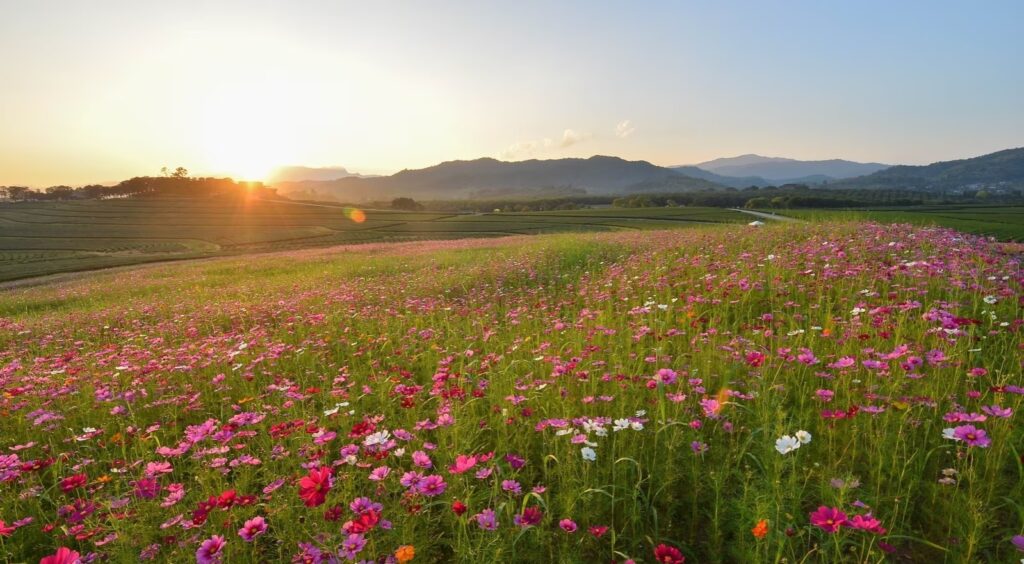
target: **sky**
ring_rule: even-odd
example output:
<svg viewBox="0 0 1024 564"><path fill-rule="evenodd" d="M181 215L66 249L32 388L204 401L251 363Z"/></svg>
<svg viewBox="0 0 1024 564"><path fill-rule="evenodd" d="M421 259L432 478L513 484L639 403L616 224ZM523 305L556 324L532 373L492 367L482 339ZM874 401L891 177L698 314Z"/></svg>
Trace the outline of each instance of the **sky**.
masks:
<svg viewBox="0 0 1024 564"><path fill-rule="evenodd" d="M361 173L386 174L449 160L488 157L512 160L612 155L664 165L686 164L749 153L805 159L841 158L897 164L918 164L973 156L1024 145L1024 1L808 1L538 2L393 2L295 1L0 0L0 185L48 186L114 182L133 176L158 174L162 166L184 166L194 173L256 179L279 165L342 166Z"/></svg>

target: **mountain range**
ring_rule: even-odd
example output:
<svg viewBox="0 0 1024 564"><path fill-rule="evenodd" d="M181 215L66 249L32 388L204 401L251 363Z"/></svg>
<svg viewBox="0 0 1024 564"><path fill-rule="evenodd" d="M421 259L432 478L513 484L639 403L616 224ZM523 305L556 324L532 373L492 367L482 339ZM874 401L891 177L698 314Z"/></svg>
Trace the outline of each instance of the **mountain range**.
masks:
<svg viewBox="0 0 1024 564"><path fill-rule="evenodd" d="M822 181L867 175L887 168L891 166L879 163L863 163L839 159L807 161L776 157L764 157L759 155L750 154L737 157L714 159L694 166L723 176L734 177L760 177L775 183L793 182L795 180L807 183L809 179L818 179Z"/></svg>
<svg viewBox="0 0 1024 564"><path fill-rule="evenodd" d="M995 185L1015 188L1024 186L1024 151L1022 147L970 159L935 163L923 166L895 166L839 160L809 161L748 155L711 161L694 166L663 167L644 161L631 161L609 156L509 162L488 158L444 162L427 168L402 171L390 176L366 177L352 174L340 167L301 170L294 166L280 177L302 179L271 182L281 194L294 198L351 201L383 200L401 196L423 199L449 199L586 195L618 195L640 193L671 193L799 183L829 188L900 189L944 191L969 189ZM342 174L347 175L331 179L302 177L310 171L318 175ZM723 175L723 171L733 173L749 173L742 176Z"/></svg>

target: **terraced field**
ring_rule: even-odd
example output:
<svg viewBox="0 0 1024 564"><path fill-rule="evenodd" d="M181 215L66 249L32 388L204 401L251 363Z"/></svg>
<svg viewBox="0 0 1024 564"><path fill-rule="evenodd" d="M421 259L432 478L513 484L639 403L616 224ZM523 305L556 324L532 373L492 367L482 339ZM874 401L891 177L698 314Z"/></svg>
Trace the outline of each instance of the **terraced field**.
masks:
<svg viewBox="0 0 1024 564"><path fill-rule="evenodd" d="M673 228L748 221L748 217L733 211L708 208L597 209L554 212L463 214L366 210L355 214L351 208L324 204L234 199L164 199L151 199L61 202L33 202L0 205L0 281L150 262L357 243L447 239L583 231L614 231Z"/></svg>

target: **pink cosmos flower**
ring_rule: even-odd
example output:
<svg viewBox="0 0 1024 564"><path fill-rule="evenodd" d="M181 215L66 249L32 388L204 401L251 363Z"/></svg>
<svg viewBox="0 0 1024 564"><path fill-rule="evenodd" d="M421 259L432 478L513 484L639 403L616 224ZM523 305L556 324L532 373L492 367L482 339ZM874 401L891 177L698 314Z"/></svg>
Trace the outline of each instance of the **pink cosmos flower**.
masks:
<svg viewBox="0 0 1024 564"><path fill-rule="evenodd" d="M40 560L40 564L81 564L81 554L66 547L62 547L57 550L55 554L44 557Z"/></svg>
<svg viewBox="0 0 1024 564"><path fill-rule="evenodd" d="M559 520L559 527L564 531L571 534L578 530L578 526L575 522L570 519L565 519Z"/></svg>
<svg viewBox="0 0 1024 564"><path fill-rule="evenodd" d="M820 506L817 511L813 512L809 515L811 524L829 533L835 533L847 522L847 515L837 508L831 508L824 506Z"/></svg>
<svg viewBox="0 0 1024 564"><path fill-rule="evenodd" d="M371 471L369 476L369 480L374 481L383 481L390 473L390 468L386 466L380 466Z"/></svg>
<svg viewBox="0 0 1024 564"><path fill-rule="evenodd" d="M238 535L247 542L252 542L256 537L265 533L268 527L265 519L261 516L257 516L244 522L243 527L238 531Z"/></svg>
<svg viewBox="0 0 1024 564"><path fill-rule="evenodd" d="M497 520L494 511L488 508L483 510L474 516L479 528L484 530L491 531L496 530L497 526Z"/></svg>
<svg viewBox="0 0 1024 564"><path fill-rule="evenodd" d="M476 465L478 461L476 456L458 455L454 464L449 467L449 472L453 474L461 474L471 469Z"/></svg>
<svg viewBox="0 0 1024 564"><path fill-rule="evenodd" d="M885 534L886 529L882 527L880 521L869 513L865 515L855 515L845 524L853 528L859 529L881 535Z"/></svg>

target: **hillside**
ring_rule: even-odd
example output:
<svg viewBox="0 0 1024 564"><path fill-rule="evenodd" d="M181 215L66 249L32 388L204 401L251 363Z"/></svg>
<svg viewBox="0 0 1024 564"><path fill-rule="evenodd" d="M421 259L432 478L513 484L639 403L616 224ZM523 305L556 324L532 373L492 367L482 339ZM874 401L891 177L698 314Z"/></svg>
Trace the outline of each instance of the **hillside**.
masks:
<svg viewBox="0 0 1024 564"><path fill-rule="evenodd" d="M670 177L682 176L679 172L643 161L628 161L617 157L595 156L586 159L574 158L509 162L488 158L465 161L450 161L426 168L413 170L404 170L391 176L372 178L347 178L326 182L293 182L275 184L285 196L308 195L355 201L378 200L401 196L418 198L453 199L487 196L506 196L524 193L536 193L537 189L583 189L589 194L619 194L636 185L655 182ZM707 181L692 182L677 179L677 183L712 188L723 187Z"/></svg>
<svg viewBox="0 0 1024 564"><path fill-rule="evenodd" d="M899 165L865 176L829 184L829 188L896 189L913 189L933 191L954 192L984 189L998 191L1024 188L1024 148L1015 148L967 159L939 162L921 166Z"/></svg>

